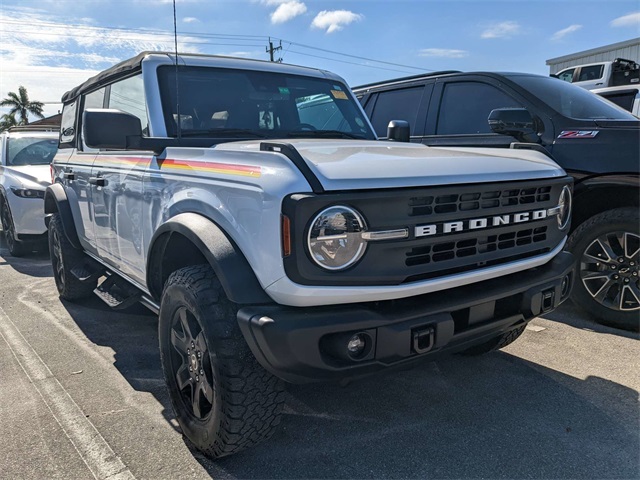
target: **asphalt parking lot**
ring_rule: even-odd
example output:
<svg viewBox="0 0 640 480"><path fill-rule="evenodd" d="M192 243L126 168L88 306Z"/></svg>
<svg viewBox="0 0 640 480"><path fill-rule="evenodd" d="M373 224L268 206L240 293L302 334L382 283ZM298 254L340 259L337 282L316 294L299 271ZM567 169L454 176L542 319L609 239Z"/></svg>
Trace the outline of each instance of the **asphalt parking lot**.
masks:
<svg viewBox="0 0 640 480"><path fill-rule="evenodd" d="M330 384L288 387L286 411L279 431L267 444L213 464L184 442L173 416L160 370L156 318L142 307L113 313L95 297L79 305L62 302L57 295L46 253L19 259L11 257L0 242L0 478L265 478L640 478L640 344L636 334L603 327L586 320L570 305L532 322L521 339L500 352L479 358L454 357L354 382L346 387Z"/></svg>

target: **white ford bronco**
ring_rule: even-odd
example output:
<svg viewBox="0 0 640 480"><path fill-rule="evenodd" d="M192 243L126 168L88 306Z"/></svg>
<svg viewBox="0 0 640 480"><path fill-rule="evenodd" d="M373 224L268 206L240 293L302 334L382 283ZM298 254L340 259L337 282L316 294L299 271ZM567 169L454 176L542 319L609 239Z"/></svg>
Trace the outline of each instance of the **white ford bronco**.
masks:
<svg viewBox="0 0 640 480"><path fill-rule="evenodd" d="M161 360L175 414L184 434L202 451L215 458L235 453L269 436L280 421L284 383L350 378L450 352L483 353L508 345L520 335L529 320L558 306L570 294L572 255L562 252L570 220L571 178L544 154L517 144L512 150L435 148L410 143L404 122L390 122L389 141L378 141L360 105L341 78L326 71L267 62L210 56L143 53L103 72L65 94L58 153L52 165L53 182L44 195L55 283L62 298L75 300L94 292L116 309L140 302L158 313Z"/></svg>

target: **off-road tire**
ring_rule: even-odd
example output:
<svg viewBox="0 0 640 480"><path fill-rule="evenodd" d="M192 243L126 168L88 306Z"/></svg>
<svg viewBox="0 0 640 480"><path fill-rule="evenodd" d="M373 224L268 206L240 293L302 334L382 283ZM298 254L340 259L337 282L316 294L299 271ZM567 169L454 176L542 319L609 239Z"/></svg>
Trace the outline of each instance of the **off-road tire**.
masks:
<svg viewBox="0 0 640 480"><path fill-rule="evenodd" d="M592 217L580 225L571 235L567 244L567 249L573 253L575 261L575 279L571 298L574 304L598 323L619 328L638 331L640 327L640 309L625 311L609 308L598 301L594 297L586 288L582 278L582 262L584 253L594 241L610 232L627 232L636 237L640 236L640 215L637 207L626 207L606 211ZM630 276L628 285L633 285L637 290L640 255L636 254L633 266L627 264L632 260L625 258L622 265L635 270L635 276ZM616 269L620 272L620 266ZM608 273L615 273L615 270Z"/></svg>
<svg viewBox="0 0 640 480"><path fill-rule="evenodd" d="M92 294L97 284L97 280L88 280L82 281L72 274L70 270L75 267L83 265L86 259L86 255L81 250L77 249L70 243L63 230L62 221L59 214L55 212L50 219L48 230L48 239L50 256L52 263L54 278L60 297L66 300L73 301L88 297Z"/></svg>
<svg viewBox="0 0 640 480"><path fill-rule="evenodd" d="M231 455L271 437L279 423L284 401L284 382L263 369L252 354L241 333L236 318L237 306L228 300L210 265L199 265L182 268L171 274L164 287L159 315L159 343L163 370L175 414L183 433L195 447L213 459ZM193 366L200 376L183 370ZM180 370L187 375L178 381ZM194 391L199 400L194 404ZM212 401L206 398L207 391Z"/></svg>
<svg viewBox="0 0 640 480"><path fill-rule="evenodd" d="M16 239L15 230L15 226L11 212L6 199L2 198L0 205L0 213L3 231L5 235L5 240L10 254L15 257L22 257L31 251L30 246L21 241Z"/></svg>
<svg viewBox="0 0 640 480"><path fill-rule="evenodd" d="M500 335L487 342L470 348L461 352L462 355L469 356L474 356L486 354L503 348L512 343L521 336L525 329L524 325Z"/></svg>

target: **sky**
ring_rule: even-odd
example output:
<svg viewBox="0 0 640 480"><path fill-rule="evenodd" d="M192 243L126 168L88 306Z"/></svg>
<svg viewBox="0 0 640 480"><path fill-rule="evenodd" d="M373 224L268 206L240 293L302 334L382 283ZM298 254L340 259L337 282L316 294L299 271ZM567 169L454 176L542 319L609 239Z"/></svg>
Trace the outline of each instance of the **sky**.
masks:
<svg viewBox="0 0 640 480"><path fill-rule="evenodd" d="M544 61L548 59L635 38L640 36L640 2L636 0L505 0L499 1L458 0L175 0L179 51L233 56L269 60L266 50L269 40L283 48L274 53L286 63L315 67L332 71L342 76L351 86L430 71L449 70L521 71L546 75L550 72ZM145 50L173 51L173 0L0 0L0 99L23 84L31 99L45 102L45 115L54 115L61 107L59 101L63 93L100 71Z"/></svg>

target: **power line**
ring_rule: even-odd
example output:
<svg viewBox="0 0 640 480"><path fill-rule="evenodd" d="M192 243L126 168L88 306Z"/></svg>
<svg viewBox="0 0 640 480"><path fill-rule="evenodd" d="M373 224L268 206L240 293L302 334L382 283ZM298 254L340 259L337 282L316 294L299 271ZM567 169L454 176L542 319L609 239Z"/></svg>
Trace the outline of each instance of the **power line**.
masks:
<svg viewBox="0 0 640 480"><path fill-rule="evenodd" d="M336 62L348 64L377 69L397 72L402 73L414 73L412 72L407 72L407 71L381 67L359 63L325 57L296 51L294 50L289 50L287 51L295 54L317 58L323 59Z"/></svg>

